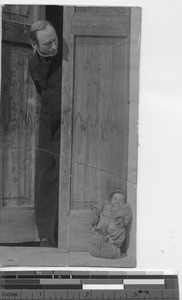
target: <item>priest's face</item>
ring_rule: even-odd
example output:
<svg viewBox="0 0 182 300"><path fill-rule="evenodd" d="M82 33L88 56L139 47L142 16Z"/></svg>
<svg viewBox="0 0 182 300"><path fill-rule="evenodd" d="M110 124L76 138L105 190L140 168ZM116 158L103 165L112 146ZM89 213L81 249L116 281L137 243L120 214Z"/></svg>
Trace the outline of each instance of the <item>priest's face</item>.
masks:
<svg viewBox="0 0 182 300"><path fill-rule="evenodd" d="M49 26L46 26L46 29L38 31L37 34L37 39L38 43L37 44L36 49L40 55L47 57L51 57L56 55L57 54L58 46L58 38L55 30L51 25L47 25Z"/></svg>

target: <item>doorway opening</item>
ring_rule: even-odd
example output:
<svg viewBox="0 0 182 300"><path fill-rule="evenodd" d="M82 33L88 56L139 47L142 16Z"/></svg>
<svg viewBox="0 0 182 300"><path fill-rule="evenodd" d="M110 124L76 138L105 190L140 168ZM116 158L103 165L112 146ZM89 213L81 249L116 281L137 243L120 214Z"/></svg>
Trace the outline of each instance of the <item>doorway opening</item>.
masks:
<svg viewBox="0 0 182 300"><path fill-rule="evenodd" d="M14 36L14 40L8 40L3 38L3 52L6 57L4 60L2 76L4 77L2 81L3 90L3 99L7 99L11 95L7 95L6 90L5 90L8 80L10 81L11 74L14 74L12 78L14 79L12 86L12 94L18 94L18 92L23 93L18 97L23 100L23 94L28 100L29 95L28 91L26 95L23 91L27 90L31 90L31 97L35 97L32 92L32 80L27 79L24 74L28 74L28 70L27 68L30 57L28 58L29 55L32 50L28 42L22 39L18 39L18 34L17 37L17 42ZM4 194L6 196L2 195L2 206L6 210L12 211L1 218L1 222L3 220L6 226L9 222L8 221L13 215L12 219L14 219L14 210L24 209L33 210L33 198L34 191L33 184L28 184L28 178L27 183L26 192L23 191L23 187L25 175L24 176L25 169L27 174L32 172L32 169L28 170L29 166L19 165L23 162L23 158L19 159L21 156L17 149L17 161L16 172L21 180L21 182L16 181L16 186L13 177L9 178L9 182L4 186L11 186L13 190ZM36 10L39 11L45 12L40 14L42 17L39 16L39 20L44 18L52 23L57 33L59 41L60 48L62 48L63 17L63 6L56 6L49 5L41 7L37 5ZM31 224L24 227L26 232L28 227L29 232L27 233L23 233L23 239L19 238L17 242L15 237L6 238L0 242L0 246L14 246L38 247L39 243L33 233L33 213L31 210ZM28 13L33 15L31 6L22 6L20 15L19 9L16 11L17 15L15 19L14 9L18 7L13 6L9 5L4 8L3 13L3 19L7 24L8 30L13 30L13 27L8 27L12 20L18 23L20 18L22 18L21 22L27 24L30 22L26 19ZM23 72L19 66L14 72L9 68L6 67L10 59L8 56L12 55L11 61L12 63L11 69L12 68L17 65L24 64L25 69ZM10 199L6 200L5 196L9 197L8 193L16 196L16 204L14 198L9 205ZM27 141L24 145L22 141L20 150L27 152ZM9 225L3 230L5 235L8 234L11 229ZM9 132L3 137L4 144L8 138ZM20 136L24 136L24 135L18 132L17 138L18 142L20 140ZM57 223L55 234L58 239L58 225ZM33 122L27 121L27 127L32 125ZM33 238L26 240L26 234L27 236L31 235ZM13 106L9 108L12 112L12 115L14 115ZM24 128L24 126L19 126L18 120L17 123L17 128ZM17 116L17 121L18 119L23 119L23 116ZM28 128L28 132L33 132L32 128ZM31 139L25 135L25 139L30 141ZM35 148L30 144L28 149L30 152L30 148ZM19 186L21 186L21 198L19 191L20 190ZM19 111L19 104L17 104L17 111ZM16 81L17 74L19 74L19 78ZM23 55L20 55L23 47ZM32 112L32 120L35 116ZM21 112L23 115L23 108L21 108ZM3 103L8 102L8 101L3 100ZM36 108L33 113L37 113ZM12 185L11 183L12 179L14 181ZM29 108L28 104L25 109ZM10 121L8 126L11 127ZM13 90L14 87L17 90ZM6 107L6 111L9 109ZM27 214L29 217L29 212ZM26 112L26 116L28 115ZM17 148L18 150L19 144ZM33 182L33 175L32 180Z"/></svg>

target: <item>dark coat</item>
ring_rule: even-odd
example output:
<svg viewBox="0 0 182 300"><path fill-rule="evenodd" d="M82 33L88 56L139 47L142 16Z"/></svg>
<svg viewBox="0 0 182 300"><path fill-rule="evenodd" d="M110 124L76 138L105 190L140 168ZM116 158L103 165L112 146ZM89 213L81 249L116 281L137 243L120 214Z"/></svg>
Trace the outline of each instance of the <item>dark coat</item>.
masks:
<svg viewBox="0 0 182 300"><path fill-rule="evenodd" d="M62 66L62 57L59 50L57 55L51 58L43 58L36 52L33 56L29 64L29 71L32 78L35 84L37 90L41 97L41 109L40 113L39 134L39 139L38 148L47 151L52 151L57 154L58 149L54 144L60 142L60 132L61 110L61 88Z"/></svg>
<svg viewBox="0 0 182 300"><path fill-rule="evenodd" d="M57 245L57 229L58 209L59 175L60 136L61 112L61 85L62 69L61 64L62 60L62 56L59 51L57 55L51 58L43 58L36 52L33 56L29 64L29 71L37 90L41 97L41 105L39 121L39 128L38 147L36 151L35 189L35 198L34 202L35 214L35 220L39 236L40 239L44 237L48 238L53 245Z"/></svg>

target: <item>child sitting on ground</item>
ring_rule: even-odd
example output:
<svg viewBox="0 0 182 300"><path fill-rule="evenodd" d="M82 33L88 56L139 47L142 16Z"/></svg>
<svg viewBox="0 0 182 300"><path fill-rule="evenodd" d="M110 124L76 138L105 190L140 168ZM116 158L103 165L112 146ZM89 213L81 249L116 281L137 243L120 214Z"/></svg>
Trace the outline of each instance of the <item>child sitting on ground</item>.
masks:
<svg viewBox="0 0 182 300"><path fill-rule="evenodd" d="M132 216L130 205L126 201L126 195L124 191L120 189L114 189L110 195L110 200L100 204L92 209L91 219L91 223L94 232L92 241L89 249L89 253L96 257L109 258L121 258L121 253L120 248L122 244L126 237L126 227L131 220Z"/></svg>

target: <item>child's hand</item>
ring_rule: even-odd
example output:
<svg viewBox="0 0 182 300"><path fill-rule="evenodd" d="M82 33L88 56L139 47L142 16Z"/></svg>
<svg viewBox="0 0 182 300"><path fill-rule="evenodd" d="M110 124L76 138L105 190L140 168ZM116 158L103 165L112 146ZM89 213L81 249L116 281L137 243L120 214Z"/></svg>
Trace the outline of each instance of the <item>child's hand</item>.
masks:
<svg viewBox="0 0 182 300"><path fill-rule="evenodd" d="M110 242L112 245L114 243L113 239L108 235L106 235L105 240L104 238L105 242Z"/></svg>
<svg viewBox="0 0 182 300"><path fill-rule="evenodd" d="M115 222L117 226L117 228L120 228L121 229L125 227L124 218L122 217L118 217L118 219L117 217Z"/></svg>
<svg viewBox="0 0 182 300"><path fill-rule="evenodd" d="M110 237L109 236L109 241L112 245L114 243L113 239Z"/></svg>

